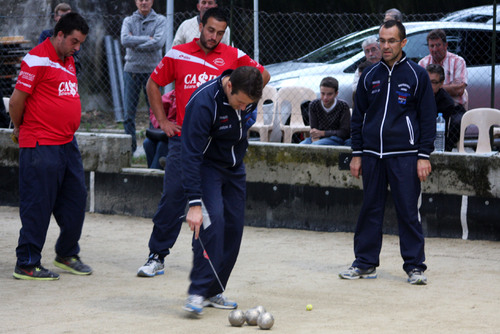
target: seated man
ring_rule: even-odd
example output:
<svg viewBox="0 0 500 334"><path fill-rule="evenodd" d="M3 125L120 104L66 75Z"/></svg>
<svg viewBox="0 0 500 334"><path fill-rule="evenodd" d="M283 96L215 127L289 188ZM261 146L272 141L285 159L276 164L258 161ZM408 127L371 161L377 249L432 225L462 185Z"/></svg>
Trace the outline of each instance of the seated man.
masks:
<svg viewBox="0 0 500 334"><path fill-rule="evenodd" d="M444 31L440 29L437 29L430 31L427 37L427 41L430 54L419 61L419 65L425 68L430 64L437 64L443 67L445 74L445 79L443 87L454 100L457 103L463 106L467 109L468 102L467 99L467 95L465 91L468 79L468 73L465 61L462 57L448 51L447 50L448 45L446 35Z"/></svg>
<svg viewBox="0 0 500 334"><path fill-rule="evenodd" d="M148 168L164 170L168 150L168 136L161 130L158 122L151 108L150 110L150 128L146 130L146 137L143 143L143 147L146 154L147 164ZM168 120L175 123L176 121L176 114L177 110L176 105L175 90L165 93L162 97L163 108Z"/></svg>
<svg viewBox="0 0 500 334"><path fill-rule="evenodd" d="M348 104L344 101L337 99L339 82L333 77L324 77L320 84L320 99L313 100L309 105L309 117L311 129L310 136L299 144L328 145L350 145L350 112Z"/></svg>
<svg viewBox="0 0 500 334"><path fill-rule="evenodd" d="M460 126L462 117L466 110L459 104L456 104L452 98L443 88L445 77L444 69L440 65L434 64L429 64L426 68L429 75L437 107L437 112L442 114L446 122L445 135L445 151L451 151L456 145L459 139L460 133Z"/></svg>

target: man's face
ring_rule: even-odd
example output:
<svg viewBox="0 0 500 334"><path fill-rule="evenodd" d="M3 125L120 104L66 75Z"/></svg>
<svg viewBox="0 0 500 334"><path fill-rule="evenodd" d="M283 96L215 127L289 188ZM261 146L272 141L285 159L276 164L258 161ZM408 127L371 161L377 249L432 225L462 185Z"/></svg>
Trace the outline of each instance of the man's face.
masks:
<svg viewBox="0 0 500 334"><path fill-rule="evenodd" d="M428 72L430 79L432 87L434 94L437 94L438 90L443 87L443 81L440 81L440 77L439 74L435 73L430 73Z"/></svg>
<svg viewBox="0 0 500 334"><path fill-rule="evenodd" d="M215 0L199 0L197 6L197 8L200 13L200 18L202 18L206 11L211 8L217 7L217 4Z"/></svg>
<svg viewBox="0 0 500 334"><path fill-rule="evenodd" d="M73 30L71 34L64 36L63 32L59 31L55 39L55 48L57 53L60 58L64 59L64 58L72 56L75 52L79 50L81 45L86 39L86 35L82 34L79 30Z"/></svg>
<svg viewBox="0 0 500 334"><path fill-rule="evenodd" d="M364 51L366 59L372 63L375 63L381 60L382 57L380 48L378 44L377 43L373 43L366 46L365 45Z"/></svg>
<svg viewBox="0 0 500 334"><path fill-rule="evenodd" d="M56 14L55 12L54 19L57 23L61 17L66 14L71 12L71 10L67 11L64 11L58 10Z"/></svg>
<svg viewBox="0 0 500 334"><path fill-rule="evenodd" d="M203 48L209 51L215 49L220 42L223 37L225 30L227 26L227 23L223 21L219 21L212 17L209 17L204 27L200 22L200 42Z"/></svg>
<svg viewBox="0 0 500 334"><path fill-rule="evenodd" d="M321 86L320 89L320 98L325 108L330 108L333 104L338 94L338 92L333 88L325 86Z"/></svg>
<svg viewBox="0 0 500 334"><path fill-rule="evenodd" d="M238 110L245 110L249 104L256 102L254 101L245 93L241 91L235 94L232 93L232 86L230 80L228 83L228 90L231 92L228 97L228 102L233 109Z"/></svg>
<svg viewBox="0 0 500 334"><path fill-rule="evenodd" d="M136 5L141 15L145 16L149 14L151 10L153 4L153 0L135 0Z"/></svg>
<svg viewBox="0 0 500 334"><path fill-rule="evenodd" d="M401 58L402 54L402 49L406 44L407 40L405 39L401 40L399 34L399 30L396 25L389 28L381 27L379 33L379 42L382 53L382 57L387 64L392 67L393 64Z"/></svg>
<svg viewBox="0 0 500 334"><path fill-rule="evenodd" d="M428 41L428 45L429 51L435 63L441 63L441 62L445 57L447 52L447 48L448 44L443 42L441 39L429 39Z"/></svg>

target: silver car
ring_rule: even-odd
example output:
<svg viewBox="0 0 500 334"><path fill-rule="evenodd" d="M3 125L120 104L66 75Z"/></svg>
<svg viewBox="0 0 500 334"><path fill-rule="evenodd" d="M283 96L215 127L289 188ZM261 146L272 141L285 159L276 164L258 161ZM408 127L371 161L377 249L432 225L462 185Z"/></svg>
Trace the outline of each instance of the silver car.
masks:
<svg viewBox="0 0 500 334"><path fill-rule="evenodd" d="M492 59L492 25L481 23L430 21L432 22L419 22L405 23L408 42L404 49L408 57L416 62L425 56L429 54L426 38L429 31L435 29L442 29L446 32L448 43L448 51L458 54L464 58L467 64L468 78L469 109L479 107L490 107L491 95ZM278 89L287 86L305 86L312 89L319 95L319 83L324 76L334 76L339 82L339 97L352 105L352 85L354 73L358 66L365 58L360 44L369 36L378 36L379 27L377 26L362 31L353 33L332 42L298 59L281 63L265 66L271 74L271 80L269 84ZM499 97L495 101L495 107L500 109L500 57L497 55L495 67L495 96ZM500 34L496 35L496 54L500 56Z"/></svg>
<svg viewBox="0 0 500 334"><path fill-rule="evenodd" d="M491 24L493 21L493 5L487 6L479 6L465 9L453 12L448 14L443 17L440 21L453 22L467 22L486 23ZM497 5L497 24L500 23L500 5Z"/></svg>

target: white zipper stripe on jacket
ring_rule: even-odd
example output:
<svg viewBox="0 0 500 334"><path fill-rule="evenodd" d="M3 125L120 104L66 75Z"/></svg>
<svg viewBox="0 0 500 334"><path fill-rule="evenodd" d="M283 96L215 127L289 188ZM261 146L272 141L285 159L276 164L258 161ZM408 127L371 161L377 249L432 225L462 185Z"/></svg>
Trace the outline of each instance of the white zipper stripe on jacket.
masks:
<svg viewBox="0 0 500 334"><path fill-rule="evenodd" d="M389 71L388 82L387 93L384 110L384 114L380 128L380 133L379 131L380 137L380 158L384 157L383 156L383 129L385 122L385 120L387 113L388 104L390 92L391 80L392 71L395 65L394 63L392 69L389 69L387 65L384 64L387 68Z"/></svg>

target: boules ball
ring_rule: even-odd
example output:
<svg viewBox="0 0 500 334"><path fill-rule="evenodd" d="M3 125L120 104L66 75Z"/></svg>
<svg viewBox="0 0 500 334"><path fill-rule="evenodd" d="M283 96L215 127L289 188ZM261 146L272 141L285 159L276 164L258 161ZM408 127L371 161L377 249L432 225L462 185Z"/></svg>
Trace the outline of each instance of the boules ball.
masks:
<svg viewBox="0 0 500 334"><path fill-rule="evenodd" d="M260 314L258 318L257 323L261 330L262 329L267 330L271 328L273 326L274 322L274 318L271 313L267 312L263 312L265 313Z"/></svg>
<svg viewBox="0 0 500 334"><path fill-rule="evenodd" d="M231 325L236 327L240 327L244 324L246 320L245 313L241 310L234 310L230 312L228 316L228 319Z"/></svg>
<svg viewBox="0 0 500 334"><path fill-rule="evenodd" d="M264 306L260 305L253 308L257 309L259 312L259 314L262 314L266 312L266 308L265 310Z"/></svg>
<svg viewBox="0 0 500 334"><path fill-rule="evenodd" d="M260 314L258 310L255 308L254 308L247 310L245 313L245 317L248 324L249 325L253 326L257 325L257 320Z"/></svg>

